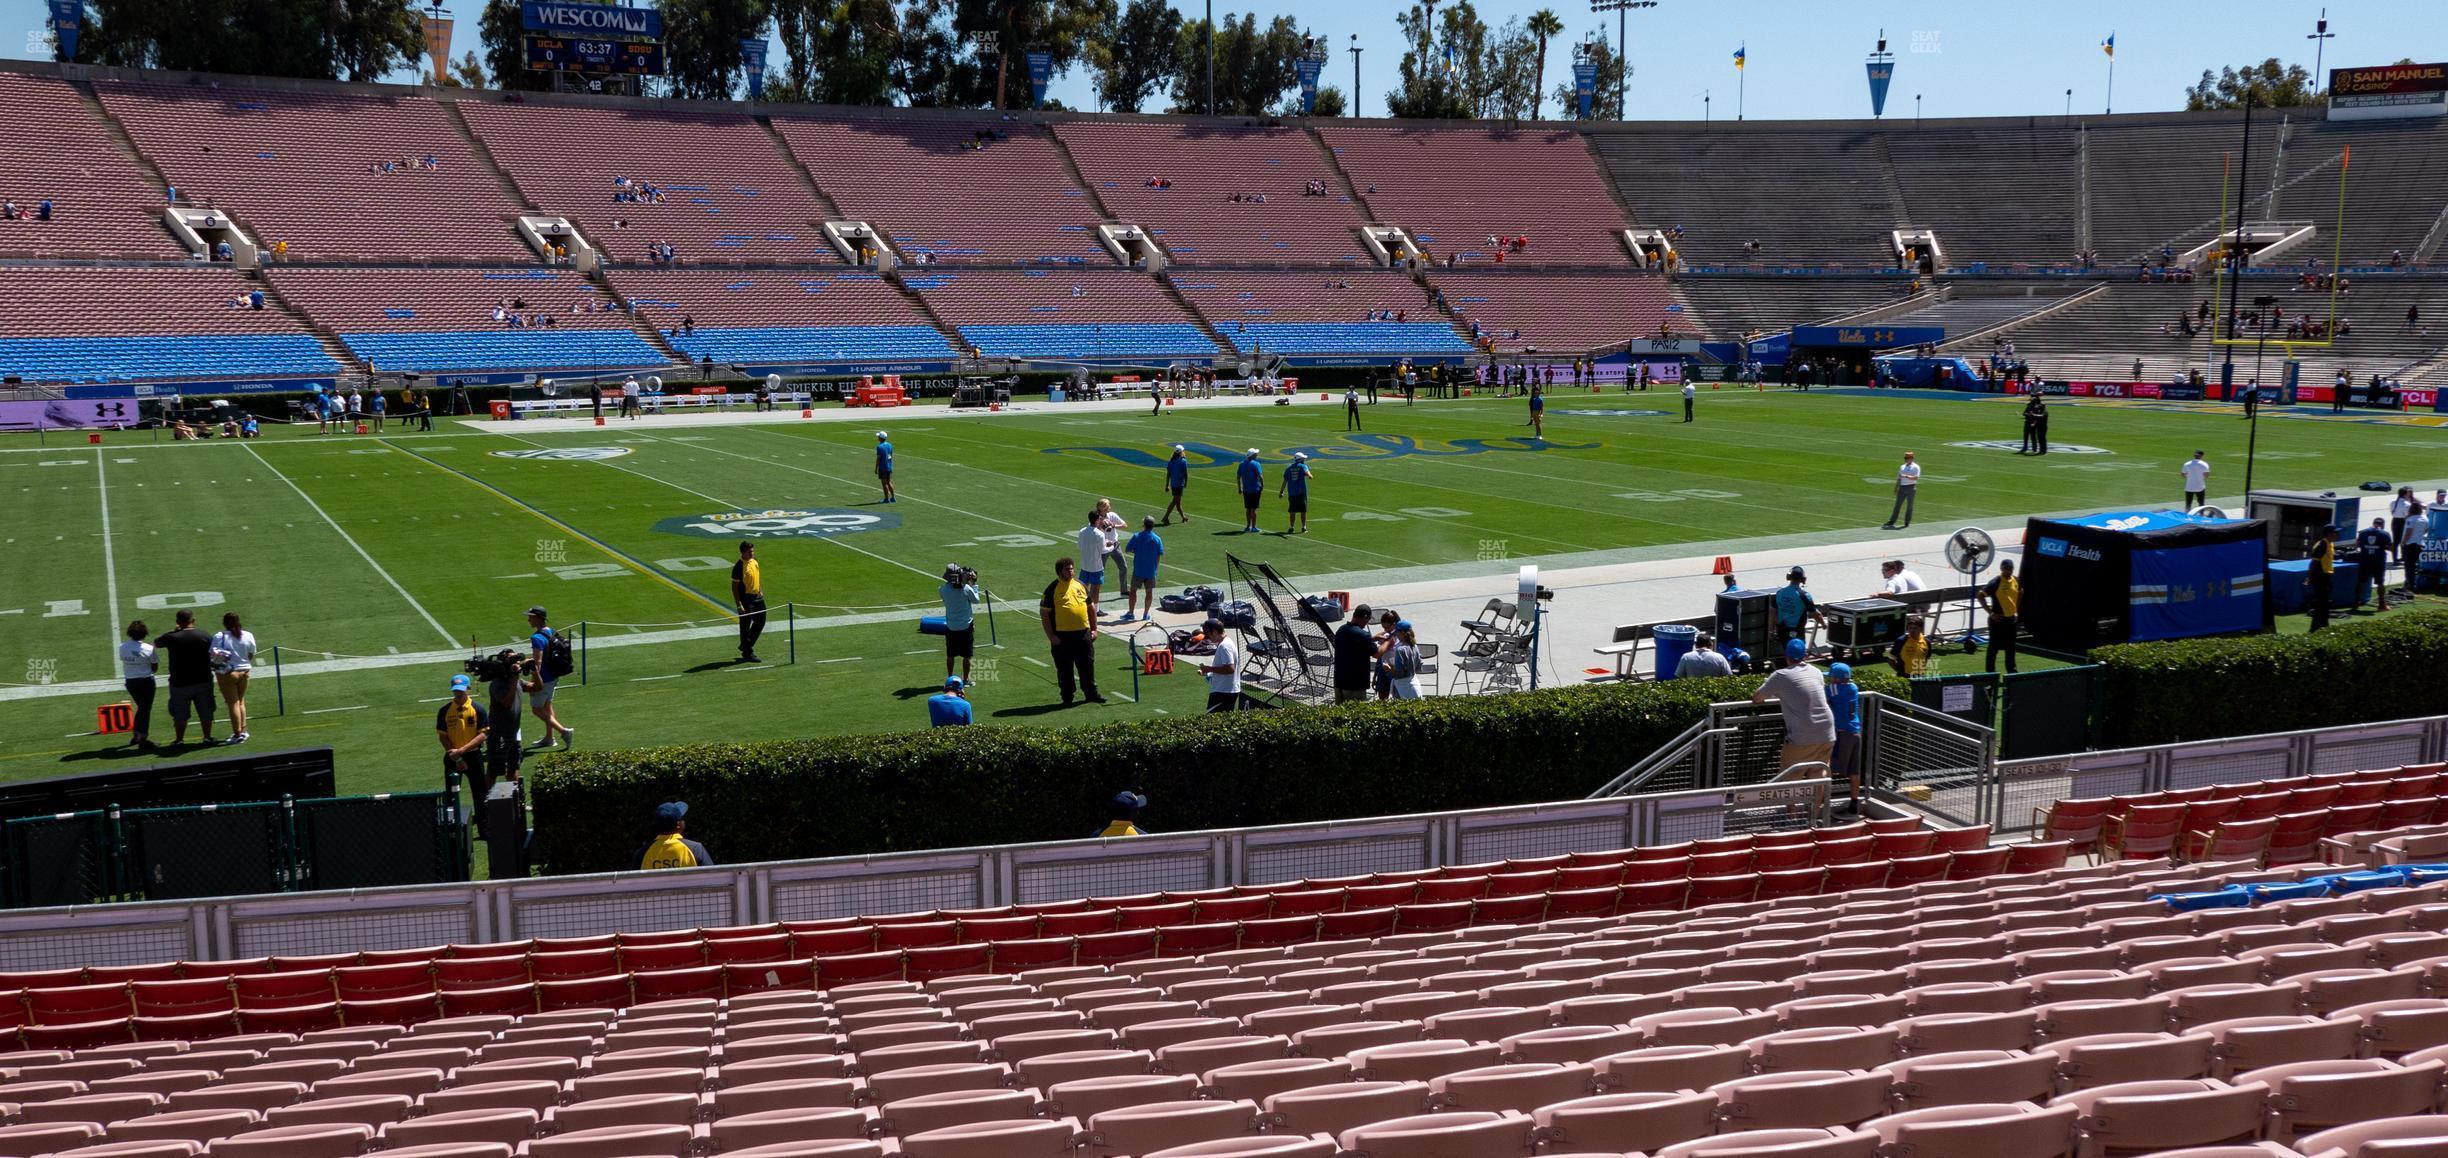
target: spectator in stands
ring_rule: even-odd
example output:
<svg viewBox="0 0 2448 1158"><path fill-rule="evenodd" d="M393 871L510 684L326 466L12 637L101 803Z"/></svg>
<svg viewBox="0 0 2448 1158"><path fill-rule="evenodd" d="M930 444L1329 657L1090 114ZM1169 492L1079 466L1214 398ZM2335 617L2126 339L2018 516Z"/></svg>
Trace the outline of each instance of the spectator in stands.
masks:
<svg viewBox="0 0 2448 1158"><path fill-rule="evenodd" d="M14 221L22 218L23 212L12 198L11 200L0 201L0 220Z"/></svg>
<svg viewBox="0 0 2448 1158"><path fill-rule="evenodd" d="M1777 759L1781 770L1805 763L1829 763L1835 742L1833 714L1829 703L1824 675L1806 662L1807 644L1798 638L1783 644L1783 665L1762 683L1752 697L1753 704L1778 701L1784 722L1784 739Z"/></svg>
<svg viewBox="0 0 2448 1158"><path fill-rule="evenodd" d="M1120 622L1131 622L1140 617L1152 619L1157 604L1156 581L1160 562L1166 548L1155 530L1157 523L1153 516L1143 516L1141 529L1128 540L1127 551L1131 560L1129 591L1127 595L1126 612ZM1145 612L1137 612L1139 600L1144 594Z"/></svg>
<svg viewBox="0 0 2448 1158"><path fill-rule="evenodd" d="M658 805L655 812L655 835L635 853L639 869L648 870L710 866L715 863L703 844L685 837L687 806L685 802L673 801Z"/></svg>
<svg viewBox="0 0 2448 1158"><path fill-rule="evenodd" d="M2014 560L2000 560L1998 575L1980 589L1979 602L1990 615L1986 670L1994 672L2002 652L2008 674L2016 673L2020 607L2024 597L2023 583L2017 575Z"/></svg>
<svg viewBox="0 0 2448 1158"><path fill-rule="evenodd" d="M225 240L217 244L214 251L215 260L221 262L229 262L233 260L233 251L230 243Z"/></svg>
<svg viewBox="0 0 2448 1158"><path fill-rule="evenodd" d="M1147 835L1136 823L1147 804L1147 797L1138 793L1125 791L1117 794L1112 800L1109 824L1096 835L1101 838L1127 837Z"/></svg>
<svg viewBox="0 0 2448 1158"><path fill-rule="evenodd" d="M947 675L941 692L928 698L926 704L931 728L960 727L970 726L973 721L971 706L964 696L965 681L957 675Z"/></svg>
<svg viewBox="0 0 2448 1158"><path fill-rule="evenodd" d="M1047 585L1040 599L1040 624L1049 643L1064 707L1072 706L1075 694L1084 693L1085 703L1105 704L1096 686L1094 642L1098 634L1094 605L1088 598L1088 588L1077 579L1075 560L1066 556L1055 561L1055 579Z"/></svg>
<svg viewBox="0 0 2448 1158"><path fill-rule="evenodd" d="M2396 552L2396 539L2388 530L2385 516L2375 516L2370 526L2358 532L2356 539L2356 560L2357 566L2355 602L2360 602L2366 585L2374 590L2375 611L2385 611L2389 605L2387 580L2389 565Z"/></svg>
<svg viewBox="0 0 2448 1158"><path fill-rule="evenodd" d="M1900 676L1911 678L1926 674L1932 649L1931 644L1925 633L1925 622L1920 616L1907 617L1904 634L1895 647L1890 657L1890 664Z"/></svg>
<svg viewBox="0 0 2448 1158"><path fill-rule="evenodd" d="M35 216L38 222L48 222L53 219L54 211L54 204L51 200L46 198L38 203Z"/></svg>
<svg viewBox="0 0 2448 1158"><path fill-rule="evenodd" d="M1714 637L1703 631L1696 636L1692 650L1686 653L1678 662L1673 678L1710 678L1732 675L1732 666L1726 656L1715 650Z"/></svg>
<svg viewBox="0 0 2448 1158"><path fill-rule="evenodd" d="M1832 777L1844 779L1848 786L1848 802L1837 810L1841 815L1859 815L1861 803L1861 786L1859 764L1861 741L1861 724L1859 708L1859 690L1854 681L1850 665L1838 661L1831 664L1827 672L1826 690L1834 725L1834 745L1830 769Z"/></svg>
<svg viewBox="0 0 2448 1158"><path fill-rule="evenodd" d="M124 687L134 708L128 746L140 749L151 749L156 746L149 740L149 726L152 706L157 690L155 645L146 640L150 629L142 619L129 624L124 633L126 637L117 647L117 656Z"/></svg>
<svg viewBox="0 0 2448 1158"><path fill-rule="evenodd" d="M1824 614L1804 585L1807 577L1803 568L1796 566L1788 570L1786 586L1778 589L1773 600L1777 641L1780 645L1790 640L1806 638L1808 624L1816 623L1824 627Z"/></svg>

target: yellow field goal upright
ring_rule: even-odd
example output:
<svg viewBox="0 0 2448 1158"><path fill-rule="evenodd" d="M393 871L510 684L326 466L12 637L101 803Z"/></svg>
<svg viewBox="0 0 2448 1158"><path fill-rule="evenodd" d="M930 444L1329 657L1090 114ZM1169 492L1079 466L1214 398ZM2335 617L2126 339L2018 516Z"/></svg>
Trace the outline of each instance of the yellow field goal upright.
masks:
<svg viewBox="0 0 2448 1158"><path fill-rule="evenodd" d="M2346 197L2351 151L2348 146L2340 152L2336 223L2333 233L2333 255L2328 267L2329 281L2328 312L2322 338L2288 338L2284 334L2241 337L2231 331L2237 319L2229 316L2217 305L2224 299L2226 279L2234 275L2227 259L2228 246L2223 241L2206 252L2216 271L2211 299L2214 312L2212 346L2276 346L2291 355L2294 350L2332 347L2337 333L2339 286L2342 276L2342 257L2346 215ZM2229 190L2236 177L2232 152L2224 157L2218 236L2223 239L2231 236L2228 216ZM2239 220L2234 226L2239 233L2243 224ZM2239 256L2249 261L2249 253Z"/></svg>

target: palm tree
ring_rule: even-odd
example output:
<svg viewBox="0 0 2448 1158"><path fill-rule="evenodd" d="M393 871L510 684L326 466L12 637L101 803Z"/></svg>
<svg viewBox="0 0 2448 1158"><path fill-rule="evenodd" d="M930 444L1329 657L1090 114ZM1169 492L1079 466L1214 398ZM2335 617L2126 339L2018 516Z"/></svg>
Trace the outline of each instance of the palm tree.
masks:
<svg viewBox="0 0 2448 1158"><path fill-rule="evenodd" d="M1563 23L1553 10L1542 8L1527 19L1527 31L1537 39L1537 57L1535 69L1533 120L1541 119L1543 107L1544 81L1544 66L1549 38L1564 31Z"/></svg>

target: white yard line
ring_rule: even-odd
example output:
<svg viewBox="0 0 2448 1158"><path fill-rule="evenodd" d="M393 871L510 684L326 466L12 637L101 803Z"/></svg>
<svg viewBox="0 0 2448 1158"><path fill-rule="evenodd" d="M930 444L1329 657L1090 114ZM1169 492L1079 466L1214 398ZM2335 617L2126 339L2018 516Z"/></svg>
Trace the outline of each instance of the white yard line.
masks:
<svg viewBox="0 0 2448 1158"><path fill-rule="evenodd" d="M320 714L364 710L368 705L353 705L355 706L335 707L306 710L300 714Z"/></svg>
<svg viewBox="0 0 2448 1158"><path fill-rule="evenodd" d="M296 483L266 460L252 445L245 449L273 475L288 486L367 563L369 567L424 619L445 642L446 646L455 646L457 642L430 612L416 599Z"/></svg>
<svg viewBox="0 0 2448 1158"><path fill-rule="evenodd" d="M100 525L105 564L107 598L110 610L110 618L107 625L114 634L122 623L120 616L119 597L115 568L115 556L110 518L105 455L102 449L96 448L97 479L100 493Z"/></svg>

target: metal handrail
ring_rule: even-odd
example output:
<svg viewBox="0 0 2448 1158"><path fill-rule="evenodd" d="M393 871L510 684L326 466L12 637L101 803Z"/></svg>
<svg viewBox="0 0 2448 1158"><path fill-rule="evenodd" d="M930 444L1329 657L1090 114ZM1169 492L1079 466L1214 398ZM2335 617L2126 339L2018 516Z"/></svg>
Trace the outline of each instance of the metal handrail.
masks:
<svg viewBox="0 0 2448 1158"><path fill-rule="evenodd" d="M1638 789L1657 773L1681 758L1701 742L1701 738L1710 731L1710 721L1705 719L1692 725L1674 739L1637 761L1617 776L1585 797L1591 799L1628 794Z"/></svg>

